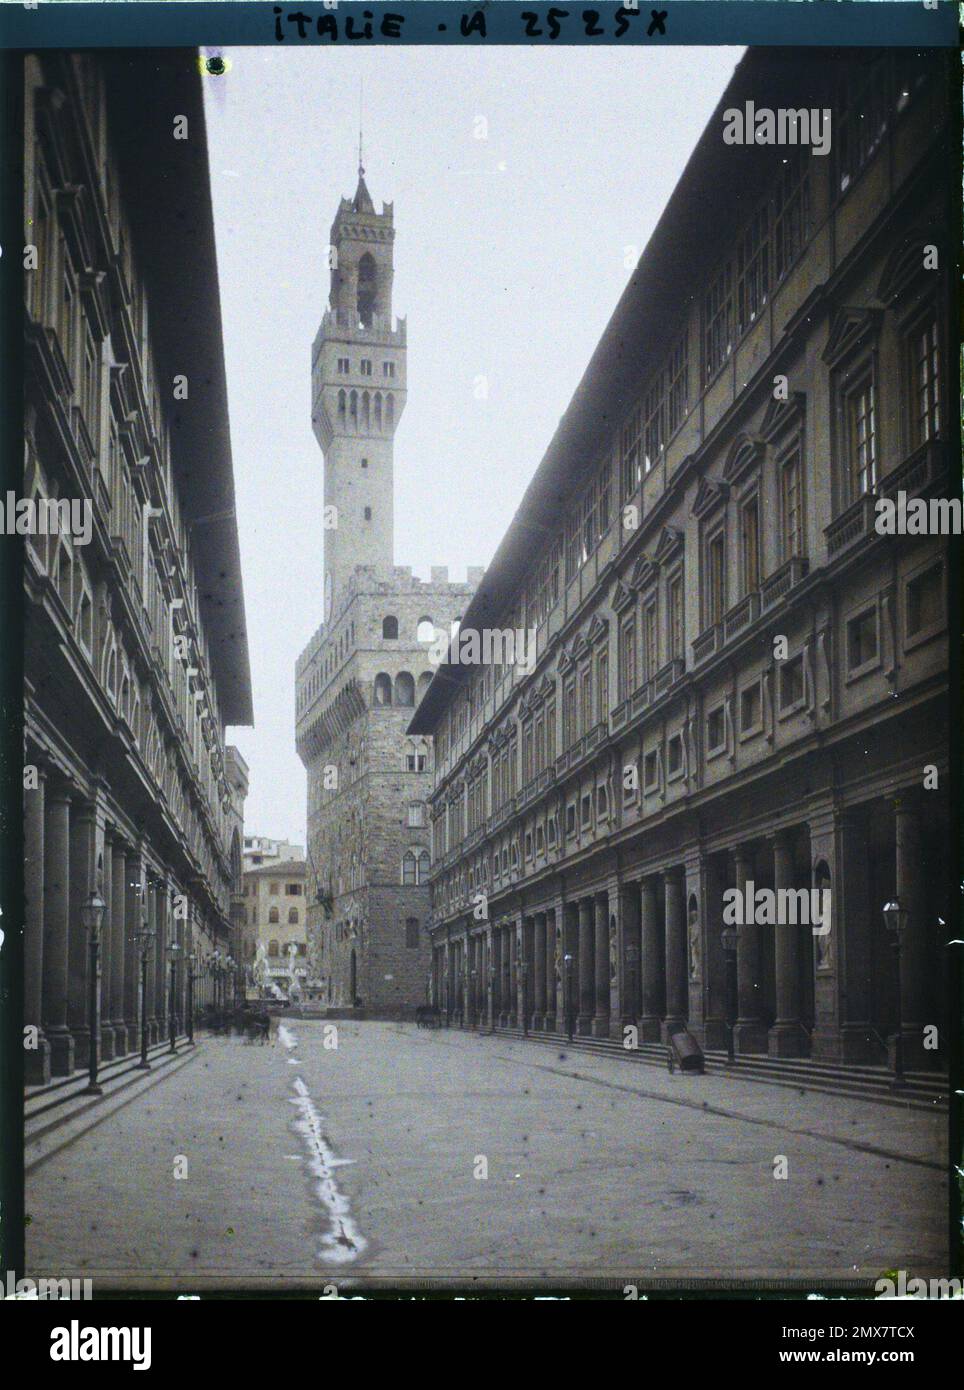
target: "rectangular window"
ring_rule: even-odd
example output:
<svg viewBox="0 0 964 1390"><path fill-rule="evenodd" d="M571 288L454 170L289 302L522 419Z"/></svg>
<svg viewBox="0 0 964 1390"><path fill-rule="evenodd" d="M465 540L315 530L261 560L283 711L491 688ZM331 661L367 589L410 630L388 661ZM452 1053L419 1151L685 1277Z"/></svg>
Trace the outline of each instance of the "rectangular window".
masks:
<svg viewBox="0 0 964 1390"><path fill-rule="evenodd" d="M667 772L669 777L679 775L683 768L683 742L681 733L676 733L667 742Z"/></svg>
<svg viewBox="0 0 964 1390"><path fill-rule="evenodd" d="M408 827L413 828L423 827L424 823L424 804L419 802L409 804L408 809Z"/></svg>
<svg viewBox="0 0 964 1390"><path fill-rule="evenodd" d="M545 722L546 736L546 764L550 765L554 762L556 754L556 706L554 695L546 704Z"/></svg>
<svg viewBox="0 0 964 1390"><path fill-rule="evenodd" d="M571 678L565 682L563 697L563 743L566 750L574 744L577 737L575 684L575 680Z"/></svg>
<svg viewBox="0 0 964 1390"><path fill-rule="evenodd" d="M570 803L566 809L566 830L567 836L574 836L576 829L576 809L574 803Z"/></svg>
<svg viewBox="0 0 964 1390"><path fill-rule="evenodd" d="M607 458L599 467L596 483L596 492L597 496L596 513L597 535L601 539L608 529L610 521L610 501L611 461Z"/></svg>
<svg viewBox="0 0 964 1390"><path fill-rule="evenodd" d="M912 411L913 433L913 446L917 447L940 434L940 403L938 327L935 320L916 331L910 343L913 390Z"/></svg>
<svg viewBox="0 0 964 1390"><path fill-rule="evenodd" d="M911 580L906 587L906 630L908 638L919 636L940 628L943 622L944 611L942 566L938 564Z"/></svg>
<svg viewBox="0 0 964 1390"><path fill-rule="evenodd" d="M634 494L641 481L640 460L641 410L637 407L622 430L620 442L620 500L625 501Z"/></svg>
<svg viewBox="0 0 964 1390"><path fill-rule="evenodd" d="M667 434L670 439L683 422L688 408L688 338L685 332L671 355L668 371L668 389Z"/></svg>
<svg viewBox="0 0 964 1390"><path fill-rule="evenodd" d="M835 127L835 142L839 191L843 193L880 147L887 126L888 106L888 86L885 63L890 59L877 59L870 63L864 63L860 78L853 72L848 73L840 88L839 115Z"/></svg>
<svg viewBox="0 0 964 1390"><path fill-rule="evenodd" d="M589 664L581 671L580 688L580 718L581 722L580 733L585 734L593 727L592 670Z"/></svg>
<svg viewBox="0 0 964 1390"><path fill-rule="evenodd" d="M395 375L395 363L392 361L383 361L382 365L383 371L383 375L385 378L394 379Z"/></svg>
<svg viewBox="0 0 964 1390"><path fill-rule="evenodd" d="M585 563L595 546L597 536L596 527L595 486L593 482L587 490L582 502L582 550L580 564Z"/></svg>
<svg viewBox="0 0 964 1390"><path fill-rule="evenodd" d="M729 357L732 350L732 321L733 315L731 266L727 264L723 267L704 298L703 309L704 356L704 382L708 382L719 370Z"/></svg>
<svg viewBox="0 0 964 1390"><path fill-rule="evenodd" d="M668 656L670 660L682 659L684 652L684 628L683 587L682 574L676 574L670 579L667 588L668 630Z"/></svg>
<svg viewBox="0 0 964 1390"><path fill-rule="evenodd" d="M876 607L870 607L847 623L847 655L848 669L851 673L875 661L878 654L878 632Z"/></svg>
<svg viewBox="0 0 964 1390"><path fill-rule="evenodd" d="M631 615L623 622L620 632L619 675L621 700L627 700L637 687L636 635L635 615Z"/></svg>
<svg viewBox="0 0 964 1390"><path fill-rule="evenodd" d="M725 747L725 714L723 705L719 705L707 713L707 752L712 754L721 750Z"/></svg>
<svg viewBox="0 0 964 1390"><path fill-rule="evenodd" d="M368 359L362 359L360 366L362 375L370 377L372 374L372 362Z"/></svg>
<svg viewBox="0 0 964 1390"><path fill-rule="evenodd" d="M849 471L853 500L872 491L877 484L877 449L875 387L872 376L868 376L861 384L848 394L846 402L848 457Z"/></svg>
<svg viewBox="0 0 964 1390"><path fill-rule="evenodd" d="M782 280L803 250L809 237L810 205L809 170L809 153L805 150L800 150L782 165L778 178L774 202L775 219L774 230L774 266L776 281Z"/></svg>
<svg viewBox="0 0 964 1390"><path fill-rule="evenodd" d="M644 681L652 679L659 668L658 651L658 623L657 604L655 598L647 603L643 611L643 677Z"/></svg>
<svg viewBox="0 0 964 1390"><path fill-rule="evenodd" d="M746 331L756 320L766 302L769 286L769 216L768 205L764 204L753 216L739 241L737 251L738 307L740 332Z"/></svg>
<svg viewBox="0 0 964 1390"><path fill-rule="evenodd" d="M725 610L726 595L725 574L725 540L723 532L719 531L706 542L706 563L704 577L704 629L721 621Z"/></svg>
<svg viewBox="0 0 964 1390"><path fill-rule="evenodd" d="M337 370L339 374L348 374L350 371L350 360L347 358L337 358Z"/></svg>
<svg viewBox="0 0 964 1390"><path fill-rule="evenodd" d="M567 517L566 538L566 556L565 563L566 583L571 582L578 573L581 566L581 519L579 509L574 506Z"/></svg>
<svg viewBox="0 0 964 1390"><path fill-rule="evenodd" d="M643 762L644 774L644 791L654 790L658 785L658 751L654 749L645 754Z"/></svg>
<svg viewBox="0 0 964 1390"><path fill-rule="evenodd" d="M604 651L597 656L596 665L597 715L597 723L608 718L609 704L608 653Z"/></svg>
<svg viewBox="0 0 964 1390"><path fill-rule="evenodd" d="M804 555L803 520L801 501L801 466L799 450L795 450L780 465L781 543L781 559L784 563L793 557Z"/></svg>
<svg viewBox="0 0 964 1390"><path fill-rule="evenodd" d="M762 727L762 712L761 689L759 681L741 691L740 700L740 724L741 734L745 735L758 730Z"/></svg>
<svg viewBox="0 0 964 1390"><path fill-rule="evenodd" d="M405 940L406 948L417 948L419 944L419 920L415 918L407 918L405 922Z"/></svg>
<svg viewBox="0 0 964 1390"><path fill-rule="evenodd" d="M582 830L588 829L591 825L592 819L592 799L590 794L584 794L581 799L581 813L580 817Z"/></svg>
<svg viewBox="0 0 964 1390"><path fill-rule="evenodd" d="M758 589L760 584L759 508L758 498L754 497L741 508L741 549L743 592L746 595Z"/></svg>
<svg viewBox="0 0 964 1390"><path fill-rule="evenodd" d="M802 703L804 698L804 681L803 658L802 653L785 661L780 668L780 711L786 711Z"/></svg>
<svg viewBox="0 0 964 1390"><path fill-rule="evenodd" d="M643 408L645 422L643 436L643 469L647 474L659 460L664 446L664 412L663 373L659 371L646 393Z"/></svg>

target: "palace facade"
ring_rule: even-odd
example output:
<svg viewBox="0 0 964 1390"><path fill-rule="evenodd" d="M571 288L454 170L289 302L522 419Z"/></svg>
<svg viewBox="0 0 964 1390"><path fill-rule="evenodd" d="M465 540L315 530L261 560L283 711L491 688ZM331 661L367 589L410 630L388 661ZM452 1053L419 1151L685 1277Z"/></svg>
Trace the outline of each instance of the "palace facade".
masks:
<svg viewBox="0 0 964 1390"><path fill-rule="evenodd" d="M241 953L241 843L248 768L225 738L225 727L253 722L202 95L195 51L138 55L37 54L26 57L25 241L35 254L26 271L25 498L83 499L89 508L90 535L34 534L25 539L25 1022L39 1028L39 1046L27 1051L27 1081L38 1084L88 1062L88 941L81 910L95 892L106 906L101 932L101 1055L106 1060L136 1050L143 1016L152 1042L168 1032L170 962L174 959L176 1027L184 1024L188 973L203 975L206 958ZM149 953L144 1014L139 997L141 947Z"/></svg>
<svg viewBox="0 0 964 1390"><path fill-rule="evenodd" d="M577 1032L663 1041L684 1024L706 1048L722 1048L732 1024L737 1052L855 1062L882 1062L900 1029L907 1066L945 1064L944 927L953 861L948 838L948 544L941 536L880 536L873 525L878 497L948 495L957 476L949 309L954 251L947 187L950 67L942 53L753 50L746 53L696 147L463 621L462 630L535 628L536 667L442 665L408 730L434 739L432 997L466 1022L562 1029L569 1015ZM725 111L759 108L831 110L832 150L725 143ZM830 923L748 922L724 937L724 891L830 889ZM881 909L896 899L905 914L898 955Z"/></svg>

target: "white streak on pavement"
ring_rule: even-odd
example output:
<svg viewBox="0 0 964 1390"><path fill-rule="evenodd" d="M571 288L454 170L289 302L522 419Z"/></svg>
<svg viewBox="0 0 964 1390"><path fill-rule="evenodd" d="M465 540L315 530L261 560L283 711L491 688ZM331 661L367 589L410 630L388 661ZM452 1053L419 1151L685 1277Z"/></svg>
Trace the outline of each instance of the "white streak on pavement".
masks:
<svg viewBox="0 0 964 1390"><path fill-rule="evenodd" d="M333 1178L333 1169L354 1162L350 1159L340 1159L332 1151L323 1132L323 1118L316 1109L303 1079L299 1075L293 1082L295 1094L291 1101L301 1113L295 1127L307 1146L311 1171L317 1179L316 1192L331 1218L331 1229L323 1238L318 1257L329 1263L347 1264L363 1252L366 1244L354 1222L347 1197L339 1189ZM277 1033L285 1049L291 1053L297 1046L297 1037L283 1024L279 1023ZM298 1065L297 1059L288 1057L289 1063Z"/></svg>

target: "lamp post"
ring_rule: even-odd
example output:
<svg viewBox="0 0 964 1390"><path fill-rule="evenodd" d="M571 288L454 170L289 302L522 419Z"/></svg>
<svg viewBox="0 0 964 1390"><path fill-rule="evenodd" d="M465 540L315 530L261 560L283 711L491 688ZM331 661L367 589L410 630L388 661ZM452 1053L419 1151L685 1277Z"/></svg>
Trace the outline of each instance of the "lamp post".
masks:
<svg viewBox="0 0 964 1390"><path fill-rule="evenodd" d="M181 946L177 939L173 937L169 940L167 948L170 959L169 992L169 1051L172 1053L176 1052L176 965Z"/></svg>
<svg viewBox="0 0 964 1390"><path fill-rule="evenodd" d="M574 1029L572 1007L572 983L573 955L568 952L564 954L563 961L565 969L565 1001L567 1034L569 1042L572 1042Z"/></svg>
<svg viewBox="0 0 964 1390"><path fill-rule="evenodd" d="M470 1017L473 1013L477 1018L478 1012L477 983L477 971L473 968L470 972L469 999L469 1011Z"/></svg>
<svg viewBox="0 0 964 1390"><path fill-rule="evenodd" d="M82 923L88 934L89 942L88 1018L89 1030L89 1082L83 1094L99 1095L103 1093L97 1079L101 1029L100 962L100 931L107 904L97 891L93 889L80 911Z"/></svg>
<svg viewBox="0 0 964 1390"><path fill-rule="evenodd" d="M897 987L897 1026L894 1041L894 1073L892 1084L893 1089L902 1088L905 1084L903 1061L903 1045L900 985L901 981L900 958L902 938L907 922L908 912L897 897L883 906L883 914L885 925L891 936L896 963Z"/></svg>
<svg viewBox="0 0 964 1390"><path fill-rule="evenodd" d="M524 953L519 965L521 980L521 985L523 1020L523 1028L524 1036L528 1037L529 1027L528 994L527 986L529 962Z"/></svg>
<svg viewBox="0 0 964 1390"><path fill-rule="evenodd" d="M197 949L193 947L187 960L187 1041L189 1046L194 1046L194 994L195 972L198 961L198 954Z"/></svg>
<svg viewBox="0 0 964 1390"><path fill-rule="evenodd" d="M487 970L487 1003L489 1022L489 1031L493 1036L495 1032L494 997L495 966L490 960Z"/></svg>
<svg viewBox="0 0 964 1390"><path fill-rule="evenodd" d="M140 1058L136 1069L147 1070L151 1069L148 1059L147 984L147 973L149 957L156 933L149 923L146 903L140 893L140 885L138 885L138 894L141 898L140 925L135 934L135 940L139 948L140 956Z"/></svg>
<svg viewBox="0 0 964 1390"><path fill-rule="evenodd" d="M727 1064L735 1064L734 1032L736 1013L735 999L737 979L737 944L738 934L736 926L727 926L721 932L721 941L724 953L725 967L726 998L727 1054Z"/></svg>

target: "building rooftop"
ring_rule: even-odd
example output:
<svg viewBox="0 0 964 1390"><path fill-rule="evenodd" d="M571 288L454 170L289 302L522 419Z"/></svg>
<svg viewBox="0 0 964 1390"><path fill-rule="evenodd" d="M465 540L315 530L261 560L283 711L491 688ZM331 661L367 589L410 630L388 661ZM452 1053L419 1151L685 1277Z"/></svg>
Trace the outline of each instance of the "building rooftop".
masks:
<svg viewBox="0 0 964 1390"><path fill-rule="evenodd" d="M150 328L165 375L186 374L189 390L188 401L176 403L170 414L171 455L198 583L199 602L224 722L230 725L252 725L253 711L224 363L219 288L202 87L196 48L123 52L104 55L112 133L133 234L150 292ZM174 112L187 118L189 139L172 139L171 121L157 119L160 111Z"/></svg>
<svg viewBox="0 0 964 1390"><path fill-rule="evenodd" d="M244 869L244 877L255 875L268 876L284 876L293 877L304 876L306 872L306 862L302 860L289 860L285 861L278 861L263 865L259 865Z"/></svg>

